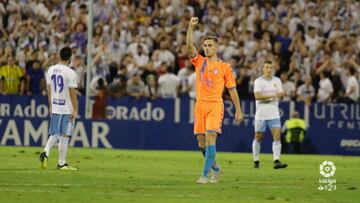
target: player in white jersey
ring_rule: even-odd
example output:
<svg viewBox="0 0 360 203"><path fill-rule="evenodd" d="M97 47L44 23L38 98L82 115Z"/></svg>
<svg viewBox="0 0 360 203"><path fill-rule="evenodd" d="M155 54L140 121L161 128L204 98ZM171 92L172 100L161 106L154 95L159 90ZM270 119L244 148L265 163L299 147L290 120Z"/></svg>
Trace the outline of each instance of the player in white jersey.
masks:
<svg viewBox="0 0 360 203"><path fill-rule="evenodd" d="M255 136L252 147L253 151L254 164L254 168L259 168L260 166L259 158L260 150L260 142L267 127L270 129L273 136L273 142L272 146L274 163L274 169L285 168L288 166L280 162L281 146L281 126L279 110L278 104L279 98L283 96L284 94L281 81L278 77L273 76L273 66L271 61L265 61L263 67L263 75L259 77L255 80L254 87L254 93L256 102L255 125Z"/></svg>
<svg viewBox="0 0 360 203"><path fill-rule="evenodd" d="M75 71L68 66L71 60L72 52L69 47L65 47L60 50L60 63L50 67L46 75L46 79L48 94L50 114L50 121L49 134L50 136L44 150L40 155L40 164L42 168L46 169L49 154L52 147L58 142L59 158L58 169L65 170L77 170L77 168L70 166L66 163L66 156L70 138L72 135L76 116L77 118L78 104L76 93L77 84Z"/></svg>

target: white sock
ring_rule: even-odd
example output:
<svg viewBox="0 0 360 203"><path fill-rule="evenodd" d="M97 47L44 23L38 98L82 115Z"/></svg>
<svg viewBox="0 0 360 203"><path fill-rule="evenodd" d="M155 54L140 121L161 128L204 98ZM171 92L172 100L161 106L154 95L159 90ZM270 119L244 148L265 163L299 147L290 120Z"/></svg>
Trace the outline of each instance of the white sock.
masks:
<svg viewBox="0 0 360 203"><path fill-rule="evenodd" d="M44 150L46 153L46 155L48 158L52 147L59 141L59 135L51 135L48 140Z"/></svg>
<svg viewBox="0 0 360 203"><path fill-rule="evenodd" d="M281 141L273 141L272 147L273 153L274 162L276 160L280 160L281 148Z"/></svg>
<svg viewBox="0 0 360 203"><path fill-rule="evenodd" d="M255 139L253 141L252 148L254 161L259 161L260 147L260 142Z"/></svg>
<svg viewBox="0 0 360 203"><path fill-rule="evenodd" d="M65 137L61 136L59 142L59 148L58 146L59 152L59 165L61 166L65 164L66 162L66 157L69 141L69 137Z"/></svg>

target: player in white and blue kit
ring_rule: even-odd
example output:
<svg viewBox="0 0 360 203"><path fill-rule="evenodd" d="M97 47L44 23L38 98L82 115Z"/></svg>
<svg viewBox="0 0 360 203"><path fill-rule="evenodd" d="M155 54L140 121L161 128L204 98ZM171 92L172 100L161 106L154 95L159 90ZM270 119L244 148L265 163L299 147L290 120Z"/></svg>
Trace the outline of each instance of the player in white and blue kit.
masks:
<svg viewBox="0 0 360 203"><path fill-rule="evenodd" d="M272 146L274 163L274 169L285 168L288 166L280 162L281 146L281 126L279 110L278 104L279 98L284 95L281 80L277 77L273 76L273 66L271 61L265 61L263 67L263 75L259 77L255 80L254 87L254 93L256 102L255 125L255 136L252 147L253 152L254 164L254 168L259 168L260 166L259 158L260 150L260 142L267 127L270 129L273 136L273 142Z"/></svg>
<svg viewBox="0 0 360 203"><path fill-rule="evenodd" d="M71 166L66 163L66 156L70 138L72 135L76 116L77 118L78 104L76 93L77 84L75 71L68 66L71 60L72 52L69 47L65 47L60 50L60 63L50 67L46 75L47 90L48 90L49 107L51 115L49 131L50 136L44 150L40 155L40 163L42 168L46 168L49 155L51 149L58 141L59 158L58 165L58 169L65 170L77 170L77 168Z"/></svg>

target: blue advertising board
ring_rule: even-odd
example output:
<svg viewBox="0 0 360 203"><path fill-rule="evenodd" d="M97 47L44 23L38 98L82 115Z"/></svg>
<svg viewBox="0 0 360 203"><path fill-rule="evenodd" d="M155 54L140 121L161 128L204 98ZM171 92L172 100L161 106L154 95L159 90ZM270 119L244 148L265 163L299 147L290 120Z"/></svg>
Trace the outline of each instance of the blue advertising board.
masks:
<svg viewBox="0 0 360 203"><path fill-rule="evenodd" d="M187 150L197 150L196 139L193 134L193 110L195 102L189 99L160 99L152 101L146 99L140 100L129 98L124 98L117 100L109 100L106 111L109 118L96 120L84 118L84 108L79 109L79 115L76 123L71 145L81 147L95 147L133 149ZM300 103L284 103L280 104L281 119L282 123L289 118L291 108L299 111L301 116L308 120L309 127L303 145L303 153L351 155L360 155L360 104L323 104L315 103L309 108ZM45 146L48 137L49 111L47 104L47 97L38 97L0 96L0 145L30 146ZM255 101L242 101L241 103L245 119L239 127L233 123L234 107L231 101L225 101L225 110L223 126L223 133L218 140L218 151L251 152L251 147L254 134L253 125L253 120L255 112ZM261 151L265 153L271 153L272 138L268 130L263 141ZM85 100L80 96L79 106L84 107Z"/></svg>

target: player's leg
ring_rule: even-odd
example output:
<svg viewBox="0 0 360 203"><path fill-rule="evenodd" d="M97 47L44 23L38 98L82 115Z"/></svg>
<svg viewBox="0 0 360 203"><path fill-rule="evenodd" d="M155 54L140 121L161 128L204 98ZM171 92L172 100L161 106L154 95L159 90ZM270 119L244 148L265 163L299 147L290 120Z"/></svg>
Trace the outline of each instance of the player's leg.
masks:
<svg viewBox="0 0 360 203"><path fill-rule="evenodd" d="M200 102L196 102L194 110L194 134L197 136L198 146L202 153L205 158L206 154L206 144L205 139L206 141L205 134L206 132L205 115L203 110L204 106ZM201 176L200 179L196 182L199 183L206 183L208 180L204 178L204 180Z"/></svg>
<svg viewBox="0 0 360 203"><path fill-rule="evenodd" d="M206 148L205 161L204 168L202 176L204 179L208 179L209 174L211 167L214 171L214 174L211 178L211 182L215 183L219 181L220 175L220 168L216 163L215 159L216 155L216 139L219 134L221 134L221 128L224 111L223 108L223 104L224 103L221 102L217 103L207 104L205 108L204 108L207 116L206 117L206 133L205 138Z"/></svg>
<svg viewBox="0 0 360 203"><path fill-rule="evenodd" d="M216 143L217 133L213 132L207 132L205 136L206 141L206 152L204 166L202 175L197 182L198 183L206 183L209 181L209 177L208 177L210 170L212 167L215 160L216 152Z"/></svg>
<svg viewBox="0 0 360 203"><path fill-rule="evenodd" d="M260 162L259 158L261 146L261 141L263 138L263 133L260 132L256 132L255 135L255 137L252 144L253 157L254 163L254 168L259 168L260 166Z"/></svg>
<svg viewBox="0 0 360 203"><path fill-rule="evenodd" d="M205 134L198 134L197 136L198 146L204 157L205 157L206 152L205 143Z"/></svg>
<svg viewBox="0 0 360 203"><path fill-rule="evenodd" d="M206 150L205 147L205 135L206 131L205 124L205 118L203 113L202 112L202 105L198 102L196 102L194 110L194 134L197 136L198 146L204 157L205 157Z"/></svg>
<svg viewBox="0 0 360 203"><path fill-rule="evenodd" d="M205 158L206 152L205 135L204 134L200 134L198 135L197 136L198 146L203 155L204 159ZM213 164L212 168L215 172L220 170L220 166L217 164L216 159Z"/></svg>
<svg viewBox="0 0 360 203"><path fill-rule="evenodd" d="M40 165L44 170L47 166L48 158L50 154L51 149L59 140L60 127L59 126L60 120L60 116L56 114L53 114L50 119L50 123L49 132L50 136L45 147L43 152L39 154L41 155L39 157L40 161Z"/></svg>
<svg viewBox="0 0 360 203"><path fill-rule="evenodd" d="M68 148L70 140L70 137L72 134L74 126L74 122L70 121L70 115L64 115L62 121L62 133L61 131L62 136L60 137L58 149L59 151L59 156L58 169L65 170L77 170L77 168L72 167L67 164L66 159Z"/></svg>
<svg viewBox="0 0 360 203"><path fill-rule="evenodd" d="M206 109L206 105L200 102L197 102L195 106L194 113L194 134L197 136L198 146L204 157L205 157L206 153L205 135L206 131L206 122L205 118L204 109ZM216 171L220 168L219 167L215 161L212 167L213 170Z"/></svg>
<svg viewBox="0 0 360 203"><path fill-rule="evenodd" d="M66 135L62 135L60 138L58 147L59 153L58 168L60 168L60 167L65 165L66 163L66 157L69 143L70 137Z"/></svg>
<svg viewBox="0 0 360 203"><path fill-rule="evenodd" d="M47 157L50 155L51 148L57 143L58 143L60 136L56 134L52 135L51 134L44 149L45 152Z"/></svg>
<svg viewBox="0 0 360 203"><path fill-rule="evenodd" d="M261 146L261 141L263 138L263 133L264 133L266 129L266 125L265 120L255 120L255 134L254 139L252 144L252 148L254 164L254 168L259 168L260 166L260 162L259 158Z"/></svg>
<svg viewBox="0 0 360 203"><path fill-rule="evenodd" d="M194 115L194 134L196 135L198 143L198 146L200 150L204 157L205 157L206 152L205 141L206 126L205 121L205 117L202 110L203 106L200 102L198 102L195 104Z"/></svg>
<svg viewBox="0 0 360 203"><path fill-rule="evenodd" d="M272 119L274 120L270 120L268 124L273 136L272 150L273 150L274 169L285 168L287 167L287 164L284 164L280 162L281 150L281 126L280 119Z"/></svg>

